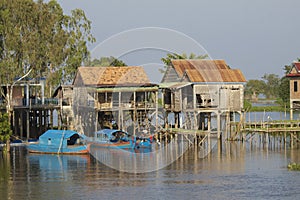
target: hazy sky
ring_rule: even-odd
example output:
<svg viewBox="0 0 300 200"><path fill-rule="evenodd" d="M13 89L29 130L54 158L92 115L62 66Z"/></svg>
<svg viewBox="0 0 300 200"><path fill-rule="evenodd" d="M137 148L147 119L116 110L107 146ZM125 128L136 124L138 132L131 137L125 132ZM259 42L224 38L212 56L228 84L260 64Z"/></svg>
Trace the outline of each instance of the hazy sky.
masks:
<svg viewBox="0 0 300 200"><path fill-rule="evenodd" d="M192 38L202 45L213 59L223 59L233 68L237 68L241 69L247 79L260 79L264 73L273 74L277 74L281 77L284 73L283 68L285 64L290 64L300 56L300 17L299 13L300 1L296 0L202 0L153 0L149 1L137 0L59 0L59 2L67 14L72 9L79 8L84 10L87 16L92 22L92 31L97 41L94 45L89 46L90 51L94 49L96 45L102 42L111 36L127 30L144 27L160 27L175 30L184 34ZM140 63L134 60L134 57L139 60L136 55L125 59L128 65L135 65ZM158 63L160 60L154 61L150 60L145 62L154 63Z"/></svg>

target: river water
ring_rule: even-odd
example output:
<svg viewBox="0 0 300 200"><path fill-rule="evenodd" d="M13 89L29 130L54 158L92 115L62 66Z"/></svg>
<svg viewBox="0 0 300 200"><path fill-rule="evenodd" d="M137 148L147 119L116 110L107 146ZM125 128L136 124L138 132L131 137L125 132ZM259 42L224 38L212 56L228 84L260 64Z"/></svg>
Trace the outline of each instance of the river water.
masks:
<svg viewBox="0 0 300 200"><path fill-rule="evenodd" d="M165 168L153 172L136 174L117 171L104 165L89 155L81 156L44 155L28 154L25 147L13 147L9 155L0 153L0 199L121 199L226 199L300 199L300 172L288 170L286 166L291 162L300 162L300 148L292 149L285 147L263 147L255 144L236 142L225 142L215 146L212 152L204 158L199 158L197 151L192 147L177 160Z"/></svg>

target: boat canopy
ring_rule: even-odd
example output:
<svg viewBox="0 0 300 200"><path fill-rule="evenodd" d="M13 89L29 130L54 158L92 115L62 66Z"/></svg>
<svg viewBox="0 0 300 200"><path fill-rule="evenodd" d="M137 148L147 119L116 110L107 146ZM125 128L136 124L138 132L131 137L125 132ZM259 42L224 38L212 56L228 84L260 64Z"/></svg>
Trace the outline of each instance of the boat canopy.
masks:
<svg viewBox="0 0 300 200"><path fill-rule="evenodd" d="M63 139L67 139L71 137L76 134L80 135L79 136L84 138L85 136L76 132L77 131L67 130L47 130L44 134L39 137L39 140L48 140L49 138L54 139L61 139L63 136Z"/></svg>
<svg viewBox="0 0 300 200"><path fill-rule="evenodd" d="M129 135L127 133L121 130L113 129L103 129L98 131L97 130L96 134L100 134L113 135L113 133L117 132L121 132L126 134Z"/></svg>

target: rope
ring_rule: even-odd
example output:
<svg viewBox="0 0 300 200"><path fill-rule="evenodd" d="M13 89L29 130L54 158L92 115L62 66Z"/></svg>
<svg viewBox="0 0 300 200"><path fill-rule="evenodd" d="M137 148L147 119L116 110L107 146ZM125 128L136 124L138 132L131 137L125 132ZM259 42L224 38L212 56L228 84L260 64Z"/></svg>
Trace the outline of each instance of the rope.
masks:
<svg viewBox="0 0 300 200"><path fill-rule="evenodd" d="M59 154L61 150L61 148L63 141L65 130L63 130L63 133L61 139L59 148L57 154Z"/></svg>

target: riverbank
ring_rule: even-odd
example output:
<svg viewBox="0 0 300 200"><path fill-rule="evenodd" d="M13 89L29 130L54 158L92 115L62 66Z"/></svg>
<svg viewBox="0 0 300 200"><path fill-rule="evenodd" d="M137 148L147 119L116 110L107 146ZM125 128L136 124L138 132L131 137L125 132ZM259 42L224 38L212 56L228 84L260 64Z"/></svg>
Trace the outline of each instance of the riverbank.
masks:
<svg viewBox="0 0 300 200"><path fill-rule="evenodd" d="M247 100L244 101L244 109L248 112L289 112L290 110L289 106L285 105L278 104L276 100L267 100L263 99L265 100L260 100L256 102L251 102Z"/></svg>

